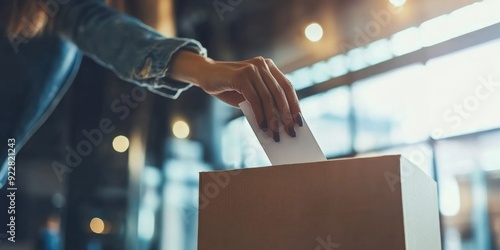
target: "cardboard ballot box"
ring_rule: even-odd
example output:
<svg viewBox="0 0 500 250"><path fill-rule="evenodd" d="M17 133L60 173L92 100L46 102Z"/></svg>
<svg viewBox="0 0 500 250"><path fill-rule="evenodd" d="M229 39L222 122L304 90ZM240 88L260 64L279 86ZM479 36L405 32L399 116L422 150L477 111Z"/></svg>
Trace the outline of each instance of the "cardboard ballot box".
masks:
<svg viewBox="0 0 500 250"><path fill-rule="evenodd" d="M436 184L429 176L401 156L397 155L368 158L345 159L237 170L206 172L200 173L200 196L198 250L303 250L340 249L355 250L359 249L390 250L430 250L441 249Z"/></svg>

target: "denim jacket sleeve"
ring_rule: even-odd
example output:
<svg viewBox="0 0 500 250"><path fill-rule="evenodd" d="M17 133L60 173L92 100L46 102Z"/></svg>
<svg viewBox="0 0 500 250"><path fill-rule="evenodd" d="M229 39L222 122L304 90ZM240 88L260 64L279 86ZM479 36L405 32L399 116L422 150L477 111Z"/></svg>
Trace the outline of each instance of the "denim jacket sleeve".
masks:
<svg viewBox="0 0 500 250"><path fill-rule="evenodd" d="M142 23L138 20L114 10L97 0L70 0L66 5L61 7L60 13L56 13L54 28L60 34L74 43L87 55L99 63L115 72L120 78L144 87L155 93L171 98L177 98L182 91L188 89L191 85L173 80L168 77L168 71L171 60L175 53L180 50L188 50L206 56L206 50L197 40L182 38L166 38L151 28Z"/></svg>

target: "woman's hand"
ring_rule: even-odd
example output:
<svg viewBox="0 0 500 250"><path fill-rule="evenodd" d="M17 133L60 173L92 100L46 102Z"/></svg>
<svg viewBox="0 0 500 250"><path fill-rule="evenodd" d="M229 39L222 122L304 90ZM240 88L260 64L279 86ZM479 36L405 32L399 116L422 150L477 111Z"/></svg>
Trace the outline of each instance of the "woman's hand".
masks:
<svg viewBox="0 0 500 250"><path fill-rule="evenodd" d="M242 101L247 100L250 104L260 128L274 138L277 143L280 139L279 129L281 123L289 136L296 137L294 124L303 125L302 116L295 91L291 83L277 67L272 60L259 57L244 61L236 62L220 62L186 51L179 51L176 56L171 67L171 77L177 80L192 83L201 88L206 92L235 107Z"/></svg>

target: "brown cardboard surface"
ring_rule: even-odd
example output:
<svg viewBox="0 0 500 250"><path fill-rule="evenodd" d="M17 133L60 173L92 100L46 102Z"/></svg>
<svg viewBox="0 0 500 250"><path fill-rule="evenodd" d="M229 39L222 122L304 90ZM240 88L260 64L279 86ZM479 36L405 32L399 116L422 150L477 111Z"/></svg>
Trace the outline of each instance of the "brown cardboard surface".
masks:
<svg viewBox="0 0 500 250"><path fill-rule="evenodd" d="M385 156L381 157L346 159L248 169L200 173L200 200L198 250L282 250L359 249L375 249L393 250L411 249L406 247L401 182L392 182L387 180L387 172L399 177L401 169L400 156Z"/></svg>

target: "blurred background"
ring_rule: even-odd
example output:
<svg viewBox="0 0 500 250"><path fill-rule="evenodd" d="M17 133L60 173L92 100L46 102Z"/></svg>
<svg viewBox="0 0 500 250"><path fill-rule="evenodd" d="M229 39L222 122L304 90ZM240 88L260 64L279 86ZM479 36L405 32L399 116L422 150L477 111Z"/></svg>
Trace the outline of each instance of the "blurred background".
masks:
<svg viewBox="0 0 500 250"><path fill-rule="evenodd" d="M298 91L304 116L323 151L329 159L387 154L403 154L436 180L438 184L443 250L470 249L479 250L500 249L500 0L365 0L275 0L147 0L143 1L117 0L110 3L118 9L138 18L168 36L190 37L199 40L208 50L210 57L219 60L241 60L260 55L272 58L287 75ZM124 82L86 57L83 62L75 82L55 111L16 157L18 183L16 244L7 244L3 235L0 249L66 249L75 250L132 249L196 250L197 231L198 172L270 165L266 157L241 112L222 103L193 87L174 101L149 93L132 103L125 102L122 95L138 95L132 84ZM116 128L102 137L77 164L67 165L71 152L90 140L87 134L98 129L103 120L110 120ZM126 115L118 116L114 109L118 107ZM43 242L49 246L40 248Z"/></svg>

